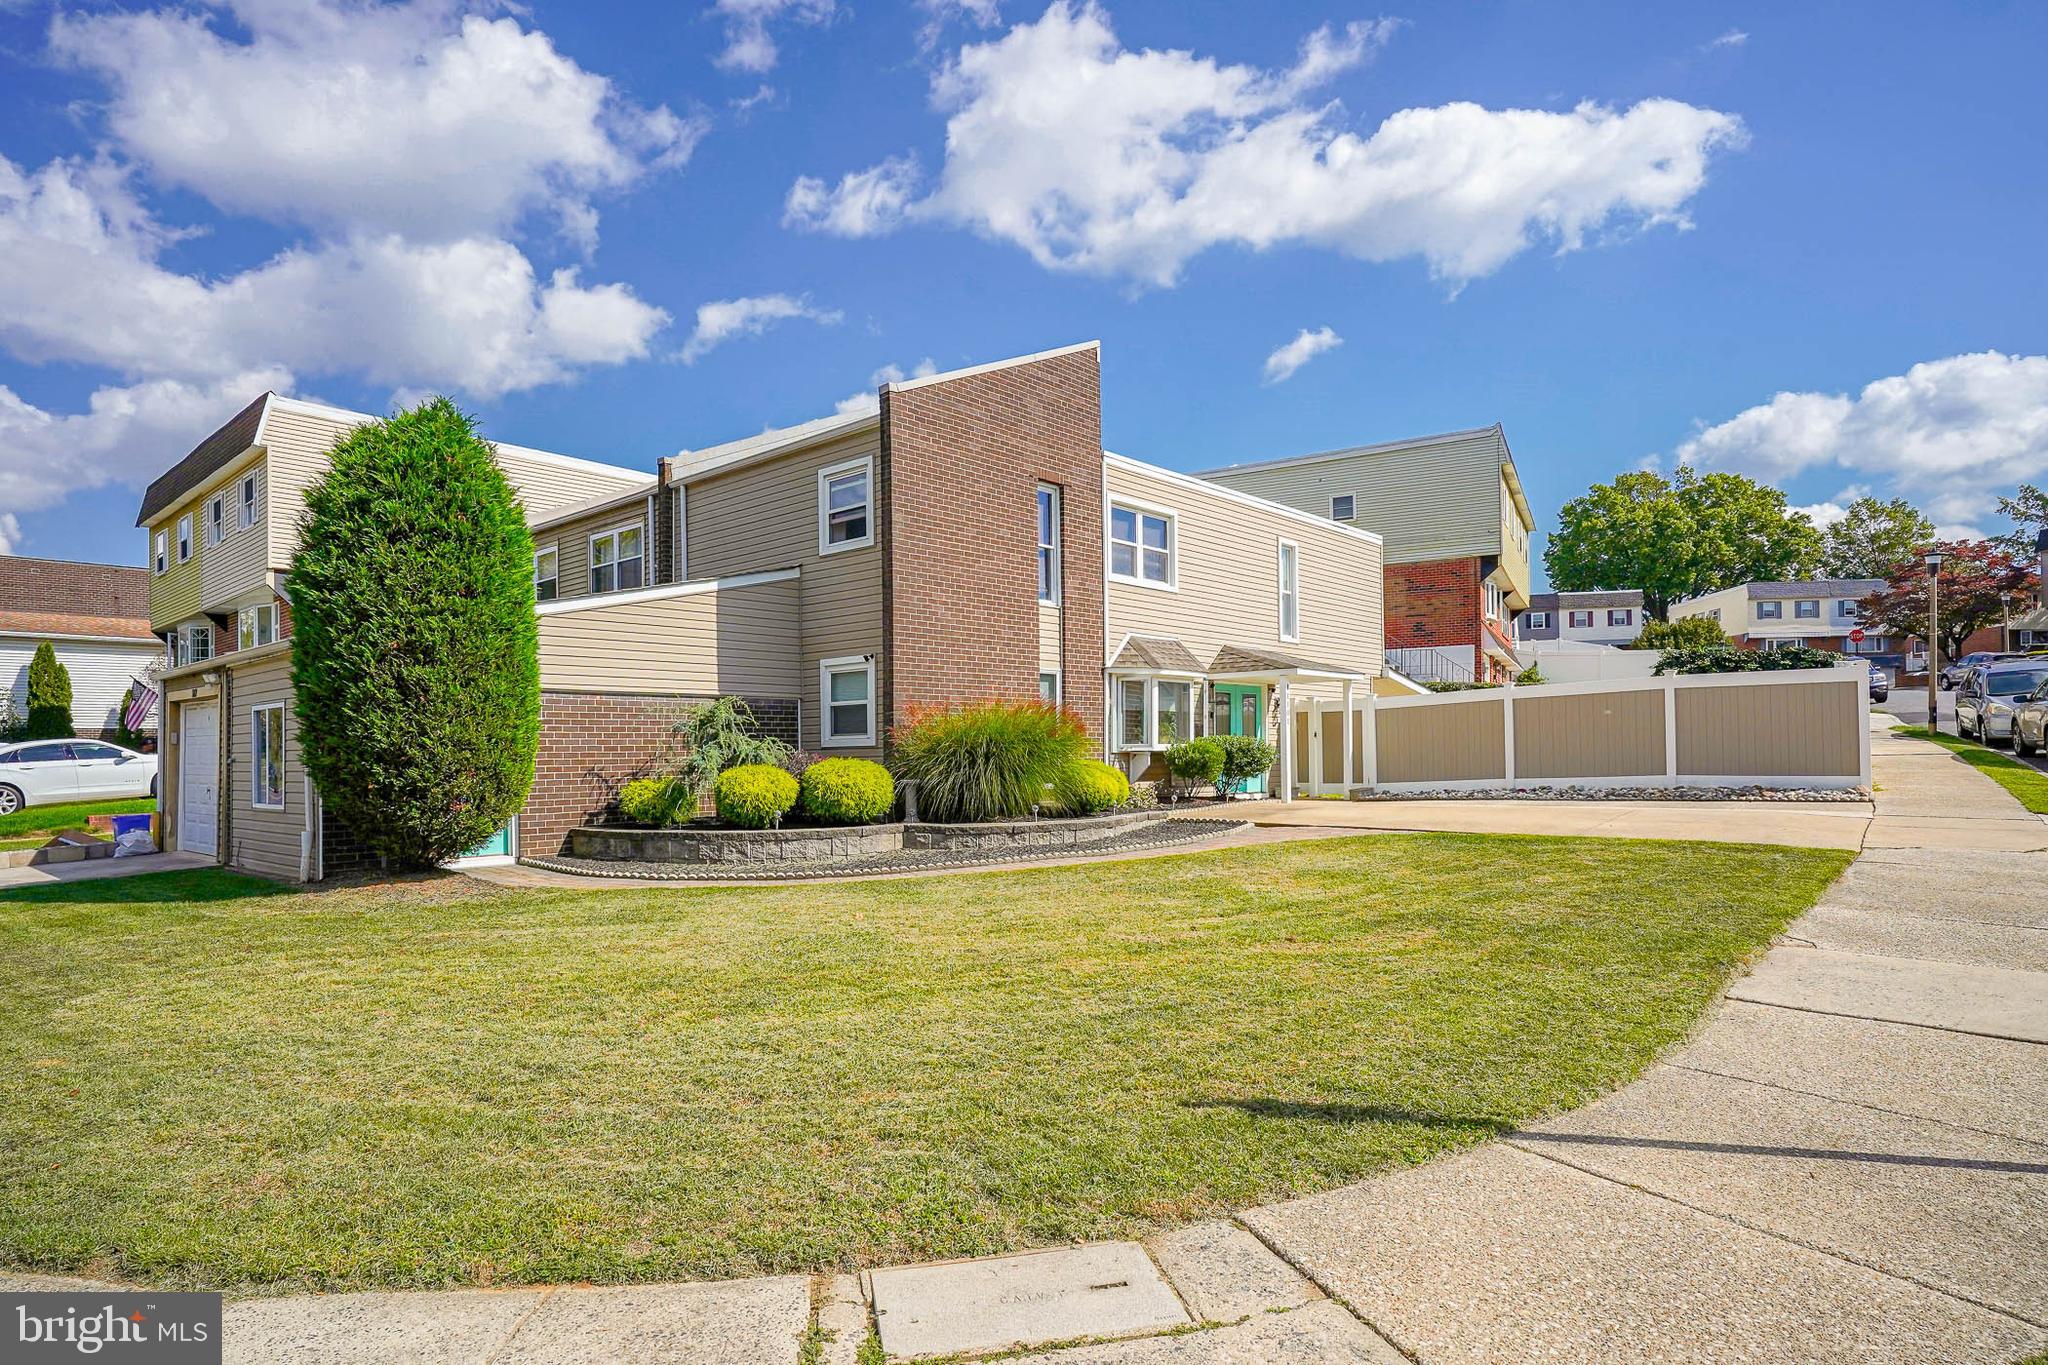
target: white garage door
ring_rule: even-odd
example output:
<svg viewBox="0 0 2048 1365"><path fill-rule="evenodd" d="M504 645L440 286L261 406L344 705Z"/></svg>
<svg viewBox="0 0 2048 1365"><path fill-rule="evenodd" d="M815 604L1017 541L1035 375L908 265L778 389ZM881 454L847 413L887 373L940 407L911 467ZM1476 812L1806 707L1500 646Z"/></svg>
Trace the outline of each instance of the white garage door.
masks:
<svg viewBox="0 0 2048 1365"><path fill-rule="evenodd" d="M181 851L216 855L218 832L219 715L216 705L187 705L181 708L181 733L179 745L179 788L177 842Z"/></svg>

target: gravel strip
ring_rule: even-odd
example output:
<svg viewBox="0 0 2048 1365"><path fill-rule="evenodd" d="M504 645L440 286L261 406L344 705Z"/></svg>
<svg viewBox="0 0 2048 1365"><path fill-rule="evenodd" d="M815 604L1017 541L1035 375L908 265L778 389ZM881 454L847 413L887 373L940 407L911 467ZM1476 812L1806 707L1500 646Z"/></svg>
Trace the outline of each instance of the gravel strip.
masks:
<svg viewBox="0 0 2048 1365"><path fill-rule="evenodd" d="M733 882L837 879L911 871L937 871L1148 850L1202 842L1222 834L1250 829L1249 822L1239 820L1176 818L1091 844L1033 849L963 850L910 850L848 862L824 864L792 862L743 867L689 863L598 860L567 857L521 857L520 866L614 880Z"/></svg>
<svg viewBox="0 0 2048 1365"><path fill-rule="evenodd" d="M1801 803L1864 803L1873 799L1867 788L1800 789L1733 786L1729 787L1549 787L1543 788L1441 789L1396 793L1354 793L1350 799L1361 801L1466 800L1567 801L1635 801Z"/></svg>

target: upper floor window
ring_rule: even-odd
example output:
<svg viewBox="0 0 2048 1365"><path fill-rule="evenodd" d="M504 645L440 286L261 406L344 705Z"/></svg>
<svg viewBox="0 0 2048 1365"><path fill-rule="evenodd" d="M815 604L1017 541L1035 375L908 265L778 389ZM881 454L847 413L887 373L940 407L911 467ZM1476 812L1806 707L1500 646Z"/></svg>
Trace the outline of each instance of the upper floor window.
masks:
<svg viewBox="0 0 2048 1365"><path fill-rule="evenodd" d="M1795 607L1795 616L1799 619L1818 619L1820 615L1820 602L1816 600L1796 600Z"/></svg>
<svg viewBox="0 0 2048 1365"><path fill-rule="evenodd" d="M244 476L240 482L238 493L238 529L247 529L253 527L256 521L257 493L257 479L253 473Z"/></svg>
<svg viewBox="0 0 2048 1365"><path fill-rule="evenodd" d="M1355 518L1355 495L1344 494L1331 497L1330 515L1333 520L1350 521Z"/></svg>
<svg viewBox="0 0 2048 1365"><path fill-rule="evenodd" d="M248 649L272 643L277 639L277 608L275 602L241 608L238 614L238 649Z"/></svg>
<svg viewBox="0 0 2048 1365"><path fill-rule="evenodd" d="M181 564L188 561L193 553L193 531L191 514L187 514L177 520L176 527L178 560Z"/></svg>
<svg viewBox="0 0 2048 1365"><path fill-rule="evenodd" d="M225 494L217 494L206 504L206 545L211 546L218 545L224 539L225 531L224 508Z"/></svg>
<svg viewBox="0 0 2048 1365"><path fill-rule="evenodd" d="M873 544L871 505L872 462L863 458L824 468L818 475L818 520L819 554L827 554Z"/></svg>
<svg viewBox="0 0 2048 1365"><path fill-rule="evenodd" d="M594 594L639 588L644 582L644 553L642 527L628 526L592 536L589 542L589 570L590 592Z"/></svg>
<svg viewBox="0 0 2048 1365"><path fill-rule="evenodd" d="M1782 618L1782 603L1777 601L1759 601L1757 605L1757 618L1763 620L1774 620Z"/></svg>
<svg viewBox="0 0 2048 1365"><path fill-rule="evenodd" d="M1059 544L1061 522L1059 491L1054 487L1042 485L1037 488L1037 549L1038 601L1056 604L1060 598L1060 577Z"/></svg>
<svg viewBox="0 0 2048 1365"><path fill-rule="evenodd" d="M1279 630L1282 641L1296 641L1299 636L1299 549L1293 542L1281 541L1278 547Z"/></svg>
<svg viewBox="0 0 2048 1365"><path fill-rule="evenodd" d="M1525 614L1523 622L1527 628L1533 630L1549 628L1549 613L1542 611L1532 611Z"/></svg>
<svg viewBox="0 0 2048 1365"><path fill-rule="evenodd" d="M153 562L154 572L159 575L168 571L168 533L160 530L154 534Z"/></svg>
<svg viewBox="0 0 2048 1365"><path fill-rule="evenodd" d="M1838 619L1853 621L1860 619L1860 607L1857 601L1850 599L1836 599L1835 604L1835 614Z"/></svg>
<svg viewBox="0 0 2048 1365"><path fill-rule="evenodd" d="M1593 612L1589 610L1572 610L1567 613L1568 618L1567 625L1572 628L1591 628L1593 624Z"/></svg>
<svg viewBox="0 0 2048 1365"><path fill-rule="evenodd" d="M559 595L558 549L554 546L549 546L536 551L534 555L534 580L535 596L537 601L555 600Z"/></svg>
<svg viewBox="0 0 2048 1365"><path fill-rule="evenodd" d="M1632 613L1630 609L1609 609L1607 613L1607 625L1611 627L1626 627L1632 623Z"/></svg>
<svg viewBox="0 0 2048 1365"><path fill-rule="evenodd" d="M1110 576L1115 579L1158 587L1172 587L1175 583L1175 519L1172 514L1132 505L1112 504L1109 529L1110 549Z"/></svg>

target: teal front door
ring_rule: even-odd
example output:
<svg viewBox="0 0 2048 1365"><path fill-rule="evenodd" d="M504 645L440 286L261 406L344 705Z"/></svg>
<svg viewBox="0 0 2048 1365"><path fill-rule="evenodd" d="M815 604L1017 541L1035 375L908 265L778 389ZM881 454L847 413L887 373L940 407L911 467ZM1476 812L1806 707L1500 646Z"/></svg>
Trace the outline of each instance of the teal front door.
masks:
<svg viewBox="0 0 2048 1365"><path fill-rule="evenodd" d="M509 857L512 851L511 832L511 824L502 827L488 840L476 848L463 855L464 860L489 857L496 858Z"/></svg>
<svg viewBox="0 0 2048 1365"><path fill-rule="evenodd" d="M1212 687L1208 731L1212 734L1241 735L1264 739L1263 685L1217 685ZM1242 790L1253 795L1264 795L1267 789L1265 776L1261 775L1243 784Z"/></svg>

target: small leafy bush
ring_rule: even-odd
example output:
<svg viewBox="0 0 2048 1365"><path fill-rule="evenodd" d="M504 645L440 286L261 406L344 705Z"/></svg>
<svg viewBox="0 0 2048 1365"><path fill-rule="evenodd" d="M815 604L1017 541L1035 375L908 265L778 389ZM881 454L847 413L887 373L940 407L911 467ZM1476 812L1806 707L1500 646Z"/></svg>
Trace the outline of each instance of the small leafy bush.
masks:
<svg viewBox="0 0 2048 1365"><path fill-rule="evenodd" d="M1654 675L1728 673L1828 668L1844 662L1845 656L1834 652L1802 646L1775 650L1753 650L1725 644L1711 647L1665 650L1660 659Z"/></svg>
<svg viewBox="0 0 2048 1365"><path fill-rule="evenodd" d="M13 742L27 738L27 717L17 708L11 688L0 687L0 744Z"/></svg>
<svg viewBox="0 0 2048 1365"><path fill-rule="evenodd" d="M1516 675L1515 682L1523 686L1541 685L1547 682L1538 665L1533 663Z"/></svg>
<svg viewBox="0 0 2048 1365"><path fill-rule="evenodd" d="M920 712L893 733L890 766L898 780L918 783L917 803L922 818L938 822L970 822L1014 818L1056 800L1062 783L1088 755L1092 744L1081 721L1072 713L1045 701L990 701Z"/></svg>
<svg viewBox="0 0 2048 1365"><path fill-rule="evenodd" d="M621 815L632 823L650 828L664 828L686 823L696 813L696 797L685 784L670 778L647 778L628 782L621 789L617 803Z"/></svg>
<svg viewBox="0 0 2048 1365"><path fill-rule="evenodd" d="M1078 763L1069 774L1062 787L1062 804L1069 812L1079 815L1096 815L1121 807L1130 801L1132 794L1131 785L1122 771L1110 764L1094 760Z"/></svg>
<svg viewBox="0 0 2048 1365"><path fill-rule="evenodd" d="M884 817L895 803L895 783L885 766L865 759L837 757L824 759L809 766L801 774L799 800L804 813L824 824L868 824Z"/></svg>
<svg viewBox="0 0 2048 1365"><path fill-rule="evenodd" d="M1217 735L1212 738L1223 750L1224 759L1219 790L1242 790L1244 784L1267 773L1278 759L1275 746L1251 735Z"/></svg>
<svg viewBox="0 0 2048 1365"><path fill-rule="evenodd" d="M1226 761L1225 749L1215 738L1203 737L1173 744L1165 753L1164 762L1176 785L1178 798L1185 799L1198 786L1218 786Z"/></svg>
<svg viewBox="0 0 2048 1365"><path fill-rule="evenodd" d="M764 764L748 764L727 769L718 775L714 784L714 801L718 817L726 823L740 828L763 829L775 826L795 806L799 793L798 781L781 768Z"/></svg>
<svg viewBox="0 0 2048 1365"><path fill-rule="evenodd" d="M1637 650L1651 650L1696 649L1726 646L1729 638L1717 622L1703 615L1670 621L1645 620L1638 637L1623 648Z"/></svg>

